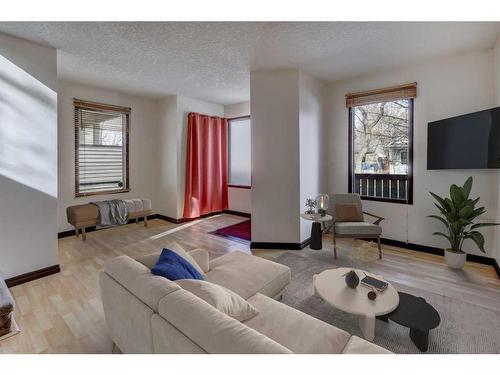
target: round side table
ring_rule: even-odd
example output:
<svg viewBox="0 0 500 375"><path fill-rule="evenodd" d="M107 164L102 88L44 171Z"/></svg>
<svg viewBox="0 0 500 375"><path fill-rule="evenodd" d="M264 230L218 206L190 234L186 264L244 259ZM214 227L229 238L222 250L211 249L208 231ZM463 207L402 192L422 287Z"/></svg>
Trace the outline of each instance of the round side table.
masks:
<svg viewBox="0 0 500 375"><path fill-rule="evenodd" d="M313 221L311 231L311 237L310 248L314 250L322 250L322 234L321 223L333 220L331 215L320 216L319 214L308 214L304 213L300 215L303 219Z"/></svg>

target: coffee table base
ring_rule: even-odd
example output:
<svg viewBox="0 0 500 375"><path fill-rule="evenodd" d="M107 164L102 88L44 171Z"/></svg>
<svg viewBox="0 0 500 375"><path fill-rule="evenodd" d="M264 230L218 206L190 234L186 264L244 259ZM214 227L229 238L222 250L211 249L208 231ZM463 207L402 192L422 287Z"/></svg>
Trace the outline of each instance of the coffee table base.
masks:
<svg viewBox="0 0 500 375"><path fill-rule="evenodd" d="M358 318L359 326L365 339L369 341L373 341L375 336L375 317L373 316L361 316Z"/></svg>
<svg viewBox="0 0 500 375"><path fill-rule="evenodd" d="M428 343L429 331L424 331L414 328L410 328L409 336L415 345L420 351L425 352L428 350ZM388 323L389 319L388 315L383 315L385 316L378 316L377 319L381 320Z"/></svg>
<svg viewBox="0 0 500 375"><path fill-rule="evenodd" d="M429 331L422 331L418 329L410 329L410 331L409 335L414 344L415 344L420 351L425 352L428 350L428 343Z"/></svg>
<svg viewBox="0 0 500 375"><path fill-rule="evenodd" d="M425 352L428 350L429 342L429 334L430 330L437 327L440 322L440 317L438 312L428 303L421 297L417 297L403 292L399 292L400 299L400 303L397 309L391 313L377 318L387 322L389 319L403 326L410 328L409 335L412 341L420 351Z"/></svg>

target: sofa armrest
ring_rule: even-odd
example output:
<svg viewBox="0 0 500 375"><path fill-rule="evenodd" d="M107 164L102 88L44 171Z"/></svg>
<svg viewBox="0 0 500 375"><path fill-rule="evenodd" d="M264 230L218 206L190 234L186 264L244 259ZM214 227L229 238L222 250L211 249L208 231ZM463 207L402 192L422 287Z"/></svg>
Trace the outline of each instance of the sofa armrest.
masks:
<svg viewBox="0 0 500 375"><path fill-rule="evenodd" d="M357 336L351 336L351 337L344 349L342 354L393 354L392 352Z"/></svg>
<svg viewBox="0 0 500 375"><path fill-rule="evenodd" d="M194 249L196 250L189 251L188 254L195 260L198 265L205 273L209 272L210 268L209 261L209 252L203 249Z"/></svg>

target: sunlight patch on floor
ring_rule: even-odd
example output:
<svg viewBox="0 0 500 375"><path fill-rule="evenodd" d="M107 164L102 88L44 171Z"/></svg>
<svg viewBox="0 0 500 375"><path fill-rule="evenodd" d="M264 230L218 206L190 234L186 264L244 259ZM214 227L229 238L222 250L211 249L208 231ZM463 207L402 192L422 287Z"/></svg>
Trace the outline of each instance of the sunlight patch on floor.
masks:
<svg viewBox="0 0 500 375"><path fill-rule="evenodd" d="M153 236L149 237L149 239L154 240L161 238L176 232L182 230L199 223L201 221L209 220L215 218L222 216L220 215L216 215L205 218L196 220L195 220L185 224L176 227L163 232Z"/></svg>

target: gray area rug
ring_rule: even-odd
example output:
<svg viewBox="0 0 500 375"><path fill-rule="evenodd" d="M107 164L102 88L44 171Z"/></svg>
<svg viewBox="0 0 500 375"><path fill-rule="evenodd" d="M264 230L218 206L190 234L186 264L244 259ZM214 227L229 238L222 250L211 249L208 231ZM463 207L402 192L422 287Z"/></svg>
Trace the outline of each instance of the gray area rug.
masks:
<svg viewBox="0 0 500 375"><path fill-rule="evenodd" d="M425 298L439 312L441 319L440 325L430 332L428 353L450 354L455 353L500 353L500 313L495 311L454 299L395 283L391 283L397 290ZM313 295L313 275L337 266L311 255L307 251L299 255L292 252L287 252L281 255L274 260L291 268L292 280L284 294L282 302L321 320L327 322L352 334L362 337L357 317L343 312L335 308ZM376 331L374 343L396 353L408 354L421 353L411 340L409 336L409 329L391 321L387 323L376 319Z"/></svg>

